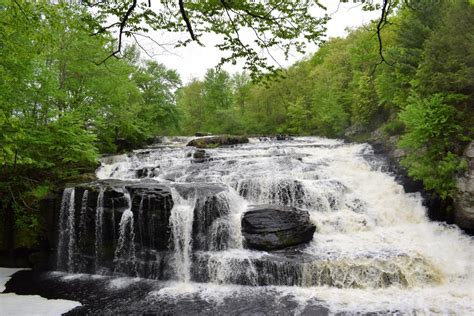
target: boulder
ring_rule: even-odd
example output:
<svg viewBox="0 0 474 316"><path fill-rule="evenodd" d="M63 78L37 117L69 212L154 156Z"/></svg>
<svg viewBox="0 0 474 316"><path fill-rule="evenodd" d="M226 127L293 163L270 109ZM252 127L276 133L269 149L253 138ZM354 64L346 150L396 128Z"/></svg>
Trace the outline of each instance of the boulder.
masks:
<svg viewBox="0 0 474 316"><path fill-rule="evenodd" d="M187 146L193 146L199 148L214 148L222 146L231 145L241 144L249 142L248 138L243 136L238 136L223 135L219 136L212 136L208 137L196 138L188 142Z"/></svg>
<svg viewBox="0 0 474 316"><path fill-rule="evenodd" d="M155 166L157 167L146 167L135 170L135 174L137 178L150 178L155 177L157 176L159 172L160 166Z"/></svg>
<svg viewBox="0 0 474 316"><path fill-rule="evenodd" d="M293 138L292 137L287 135L282 135L280 134L275 137L276 139L276 140L280 141L289 140L293 140Z"/></svg>
<svg viewBox="0 0 474 316"><path fill-rule="evenodd" d="M311 240L315 231L315 227L309 220L309 212L292 207L273 205L260 205L253 207L243 215L242 222L242 232L246 242L246 246L251 249L264 250L276 250L305 243Z"/></svg>
<svg viewBox="0 0 474 316"><path fill-rule="evenodd" d="M201 149L197 149L192 155L193 159L192 162L195 163L202 163L210 160L210 156L205 150Z"/></svg>

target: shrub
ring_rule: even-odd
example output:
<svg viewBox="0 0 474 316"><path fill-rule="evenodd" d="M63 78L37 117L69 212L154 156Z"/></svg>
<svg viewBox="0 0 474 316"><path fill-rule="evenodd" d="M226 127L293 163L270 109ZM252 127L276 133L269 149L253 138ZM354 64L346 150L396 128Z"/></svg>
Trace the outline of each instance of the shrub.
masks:
<svg viewBox="0 0 474 316"><path fill-rule="evenodd" d="M463 128L459 125L457 117L457 110L452 106L445 103L446 98L438 93L427 98L423 98L414 95L409 98L407 107L399 115L401 122L405 124L407 131L401 138L398 145L407 150L407 157L401 162L408 170L410 176L423 181L425 188L436 190L443 199L453 194L455 183L455 174L466 168L467 164L455 151L455 144L466 140L463 134Z"/></svg>
<svg viewBox="0 0 474 316"><path fill-rule="evenodd" d="M405 124L401 121L397 119L386 123L383 127L383 132L388 135L390 136L399 135L403 134L405 130Z"/></svg>

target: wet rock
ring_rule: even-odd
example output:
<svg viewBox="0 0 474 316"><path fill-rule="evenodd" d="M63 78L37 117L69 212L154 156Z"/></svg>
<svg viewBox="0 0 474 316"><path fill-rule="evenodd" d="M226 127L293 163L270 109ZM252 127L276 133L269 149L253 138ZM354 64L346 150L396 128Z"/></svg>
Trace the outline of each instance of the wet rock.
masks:
<svg viewBox="0 0 474 316"><path fill-rule="evenodd" d="M466 148L464 152L464 157L468 162L468 167L466 171L462 176L458 177L456 185L457 189L457 193L454 199L454 222L460 227L469 232L474 233L474 141L472 141Z"/></svg>
<svg viewBox="0 0 474 316"><path fill-rule="evenodd" d="M214 148L222 146L241 144L249 142L248 138L243 136L220 135L222 136L214 136L198 138L192 140L188 142L187 146L193 146L199 148Z"/></svg>
<svg viewBox="0 0 474 316"><path fill-rule="evenodd" d="M315 229L315 227L309 220L309 212L295 208L275 205L261 205L259 206L253 206L249 211L245 213L242 219L242 231L248 248L262 250L273 250L280 249L304 243L312 240Z"/></svg>
<svg viewBox="0 0 474 316"><path fill-rule="evenodd" d="M197 150L193 153L193 158L198 159L207 158L209 157L209 153L208 155L205 150L199 149Z"/></svg>
<svg viewBox="0 0 474 316"><path fill-rule="evenodd" d="M150 251L167 251L171 234L169 227L169 219L173 203L170 188L164 185L152 182L98 181L93 183L85 184L75 187L75 235L76 241L75 260L77 264L74 268L75 272L97 273L96 268L97 261L103 267L112 271L116 245L120 229L120 222L123 211L130 208L134 216L135 246L137 253L137 258L140 259L142 253L146 253ZM98 206L100 192L103 192L102 206L103 210L101 236L101 248L97 249L96 238L97 231L96 229ZM130 201L127 196L127 192L130 196Z"/></svg>
<svg viewBox="0 0 474 316"><path fill-rule="evenodd" d="M274 138L276 138L276 140L281 141L288 140L292 140L294 139L290 136L286 135L280 135L282 134L278 135Z"/></svg>
<svg viewBox="0 0 474 316"><path fill-rule="evenodd" d="M181 196L187 199L193 195L198 198L213 196L219 193L227 190L227 188L224 184L212 183L175 183L172 185Z"/></svg>
<svg viewBox="0 0 474 316"><path fill-rule="evenodd" d="M153 177L157 176L160 168L160 166L155 166L157 167L146 167L138 169L135 172L136 177L139 178L144 178Z"/></svg>
<svg viewBox="0 0 474 316"><path fill-rule="evenodd" d="M218 220L229 214L230 207L225 195L219 193L215 195L205 196L197 199L194 210L193 229L193 249L198 250L221 250L226 249L229 237L229 227L226 226L226 221Z"/></svg>
<svg viewBox="0 0 474 316"><path fill-rule="evenodd" d="M116 139L114 143L115 143L117 149L115 150L118 152L127 152L132 150L135 148L135 144L129 140L124 138L119 138L117 139Z"/></svg>
<svg viewBox="0 0 474 316"><path fill-rule="evenodd" d="M197 149L192 155L193 159L192 162L195 163L202 163L210 160L210 156L206 151L202 149Z"/></svg>
<svg viewBox="0 0 474 316"><path fill-rule="evenodd" d="M296 180L290 180L284 179L270 183L268 193L265 189L263 192L259 181L254 179L242 179L237 187L237 190L240 195L245 198L256 201L261 200L262 196L268 204L277 204L297 206L302 206L305 199L305 191L301 182Z"/></svg>

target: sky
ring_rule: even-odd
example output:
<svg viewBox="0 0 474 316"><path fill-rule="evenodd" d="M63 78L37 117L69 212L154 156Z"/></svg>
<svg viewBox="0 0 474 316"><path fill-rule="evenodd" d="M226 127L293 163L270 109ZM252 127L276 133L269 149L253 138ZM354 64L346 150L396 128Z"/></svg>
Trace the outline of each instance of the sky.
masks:
<svg viewBox="0 0 474 316"><path fill-rule="evenodd" d="M205 47L192 43L186 47L179 48L175 48L171 45L167 46L168 52L147 39L140 39L141 46L146 49L146 53L142 52L142 56L146 58L152 58L158 62L163 64L172 69L176 69L180 75L184 84L190 81L194 78L202 79L207 69L215 67L223 55L221 51L213 46L219 41L219 36L207 34L203 37L202 41ZM380 13L379 11L366 12L362 10L361 5L350 2L346 3L341 3L337 0L322 0L321 3L327 7L327 13L331 16L331 20L327 23L327 38L347 36L347 28L352 28L357 27L379 17ZM276 59L279 65L286 67L303 58L305 55L298 54L294 54L286 61L283 55L278 52L273 51L272 54ZM177 34L170 34L163 32L151 32L149 35L154 41L162 43L173 43L176 39ZM243 62L236 65L225 64L223 68L227 71L231 73L242 71ZM317 45L309 45L306 56L317 51ZM325 11L315 8L315 13L323 17ZM242 37L249 35L243 31ZM189 36L187 33L178 36Z"/></svg>

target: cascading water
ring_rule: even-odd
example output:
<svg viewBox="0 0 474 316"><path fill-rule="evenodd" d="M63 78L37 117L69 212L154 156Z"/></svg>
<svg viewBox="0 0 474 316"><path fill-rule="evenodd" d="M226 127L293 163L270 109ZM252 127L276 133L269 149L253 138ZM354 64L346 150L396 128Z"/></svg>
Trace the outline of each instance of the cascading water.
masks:
<svg viewBox="0 0 474 316"><path fill-rule="evenodd" d="M74 188L64 190L59 223L58 266L59 270L74 271L75 254L95 260L84 272L138 276L162 280L176 280L196 287L189 293L189 287L161 289L149 297L159 301L161 297L179 300L185 295L213 302L223 297L276 297L294 300L299 307L284 309L282 313L303 313L303 306L318 305L334 313L382 313L395 312L411 314L474 314L473 240L454 227L429 221L419 193L406 194L391 174L383 172L383 160L376 158L368 144L346 144L342 141L304 136L291 141L259 141L253 138L249 144L206 150L211 158L204 162L194 161L191 155L194 149L174 144L138 151L132 154L104 158L97 174L101 181L84 189L79 225L74 216ZM289 249L266 252L246 249L241 230L241 217L252 204L274 204L294 206L307 210L316 228L313 240L307 244ZM80 225L80 233L93 223L92 236L78 235L79 240L75 240L75 226ZM95 210L93 222L86 220L88 210ZM93 240L92 250L80 239ZM206 283L202 287L193 282Z"/></svg>
<svg viewBox="0 0 474 316"><path fill-rule="evenodd" d="M119 236L117 246L115 253L114 262L116 263L115 268L115 272L121 272L130 273L137 275L136 265L135 246L134 217L134 215L131 210L132 206L131 198L129 192L125 190L126 208L123 212L120 220L119 227Z"/></svg>
<svg viewBox="0 0 474 316"><path fill-rule="evenodd" d="M192 249L192 231L195 203L196 205L196 197L193 195L185 199L174 189L172 189L172 195L174 203L175 203L171 211L170 220L170 224L172 233L173 245L174 248L173 253L174 267L176 276L179 281L186 282L190 282L190 276Z"/></svg>
<svg viewBox="0 0 474 316"><path fill-rule="evenodd" d="M80 225L79 223L79 226L80 230L79 234L79 238L80 240L83 239L86 232L86 218L87 214L88 194L88 190L86 190L83 192L83 196L81 202Z"/></svg>
<svg viewBox="0 0 474 316"><path fill-rule="evenodd" d="M98 272L101 255L102 257L103 239L103 234L102 230L103 224L104 202L104 188L101 188L98 195L97 202L95 218L95 267Z"/></svg>
<svg viewBox="0 0 474 316"><path fill-rule="evenodd" d="M59 230L60 234L58 242L57 253L57 264L58 268L67 270L69 272L73 272L73 263L74 249L76 240L75 235L75 192L74 188L68 188L64 190L61 205L59 219Z"/></svg>

